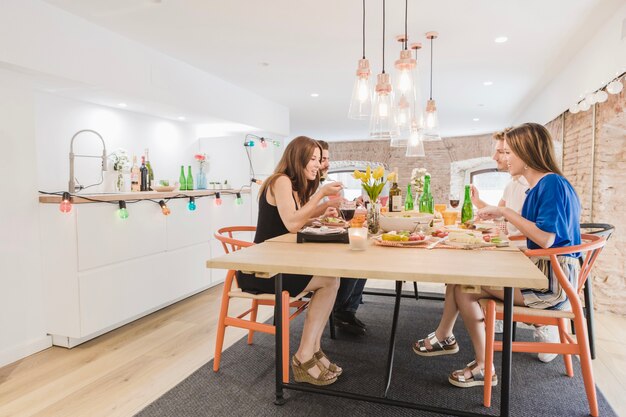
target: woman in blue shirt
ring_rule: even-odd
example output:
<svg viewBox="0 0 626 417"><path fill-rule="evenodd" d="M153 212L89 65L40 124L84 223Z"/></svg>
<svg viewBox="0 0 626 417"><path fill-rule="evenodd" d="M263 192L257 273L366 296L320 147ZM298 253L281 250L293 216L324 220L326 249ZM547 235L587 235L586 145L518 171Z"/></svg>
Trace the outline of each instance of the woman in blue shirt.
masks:
<svg viewBox="0 0 626 417"><path fill-rule="evenodd" d="M512 129L505 133L504 151L511 176L523 175L530 185L521 215L509 208L488 206L478 211L478 217L485 219L505 218L527 237L527 247L532 249L571 246L581 244L579 220L581 211L579 198L571 185L563 176L556 163L551 136L544 126L533 123L526 123ZM483 311L478 303L478 299L489 298L504 299L503 291L483 287L479 294L464 293L459 285L447 285L443 316L437 330L426 338L415 343L413 349L419 356L431 356L457 353L459 349L452 331L459 312L467 328L475 351L475 360L463 369L455 371L449 376L449 383L462 388L484 385L485 329ZM548 309L562 309L568 305L567 297L552 272L549 259L534 259L535 264L548 276L549 284L547 289L514 289L514 304L533 308ZM572 284L576 285L579 269L578 254L559 257L559 262ZM536 338L546 341L553 339L547 332L549 326L537 329ZM557 355L541 354L540 360L547 362ZM497 384L497 378L494 373L492 384Z"/></svg>

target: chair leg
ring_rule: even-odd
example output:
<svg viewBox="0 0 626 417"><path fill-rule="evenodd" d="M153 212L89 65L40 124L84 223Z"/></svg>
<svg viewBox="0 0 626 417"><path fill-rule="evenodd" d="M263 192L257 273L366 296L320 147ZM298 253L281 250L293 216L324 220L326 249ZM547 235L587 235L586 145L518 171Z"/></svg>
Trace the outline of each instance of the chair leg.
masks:
<svg viewBox="0 0 626 417"><path fill-rule="evenodd" d="M512 341L515 341L516 339L517 322L513 321L512 324Z"/></svg>
<svg viewBox="0 0 626 417"><path fill-rule="evenodd" d="M223 347L225 332L226 327L224 322L228 312L229 303L230 299L228 296L228 291L225 286L224 292L223 291L219 317L218 322L216 340L216 344L214 356L214 363L213 368L214 372L218 372L220 367L221 355Z"/></svg>
<svg viewBox="0 0 626 417"><path fill-rule="evenodd" d="M570 320L566 319L560 319L558 323L559 335L560 339L560 343L564 344L567 343L567 338L566 340L565 333L570 325ZM566 374L570 377L574 376L572 360L572 356L569 354L564 354L563 357L564 362L566 371Z"/></svg>
<svg viewBox="0 0 626 417"><path fill-rule="evenodd" d="M335 340L336 338L336 332L334 320L334 313L335 312L331 311L329 318L330 336L331 340Z"/></svg>
<svg viewBox="0 0 626 417"><path fill-rule="evenodd" d="M585 388L590 410L590 414L595 417L598 417L599 414L595 384L589 346L584 323L582 317L577 316L575 320L575 326L579 337L577 337L577 342L579 349L581 366Z"/></svg>
<svg viewBox="0 0 626 417"><path fill-rule="evenodd" d="M594 311L593 300L592 287L591 283L588 278L585 284L583 289L585 305L585 309L588 335L590 351L591 358L592 360L596 358L595 351L594 320Z"/></svg>
<svg viewBox="0 0 626 417"><path fill-rule="evenodd" d="M250 321L255 322L256 322L257 318L258 308L258 300L252 300L252 303L250 317ZM254 330L250 329L249 332L247 342L249 345L254 343L253 342L254 334Z"/></svg>
<svg viewBox="0 0 626 417"><path fill-rule="evenodd" d="M288 291L282 291L282 312L281 310L282 317L282 347L283 353L282 357L283 363L283 383L289 383L289 363L290 357L289 336L290 338L289 329L290 324L289 315L289 295Z"/></svg>
<svg viewBox="0 0 626 417"><path fill-rule="evenodd" d="M487 304L485 316L486 336L485 359L485 379L483 403L485 407L491 407L491 400L492 386L491 384L493 373L494 342L495 338L495 308L496 304L492 299Z"/></svg>
<svg viewBox="0 0 626 417"><path fill-rule="evenodd" d="M417 283L415 280L413 283L415 298L415 299L419 301L419 294L418 290Z"/></svg>

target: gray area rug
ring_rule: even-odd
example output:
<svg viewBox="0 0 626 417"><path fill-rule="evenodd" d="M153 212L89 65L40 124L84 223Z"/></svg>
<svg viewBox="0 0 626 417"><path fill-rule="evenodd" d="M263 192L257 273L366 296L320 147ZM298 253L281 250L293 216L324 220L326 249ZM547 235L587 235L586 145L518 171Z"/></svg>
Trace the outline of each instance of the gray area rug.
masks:
<svg viewBox="0 0 626 417"><path fill-rule="evenodd" d="M140 417L221 416L358 416L364 415L389 416L438 416L439 414L293 391L286 391L287 403L282 406L274 406L274 336L258 333L255 337L255 345L247 345L245 337L223 353L220 373L212 372L212 361L203 366L182 382L136 415ZM461 410L495 415L499 413L500 385L494 388L491 410L482 406L482 388L459 389L450 385L446 378L452 370L461 368L473 359L469 338L460 319L454 330L462 350L456 355L425 358L415 355L411 349L411 343L433 331L439 321L443 303L435 301L403 299L400 314L392 383L389 393L390 398ZM393 311L393 297L366 296L364 305L360 307L358 315L368 326L369 334L363 337L355 337L338 332L336 341L325 336L322 347L330 357L344 368L344 373L336 383L325 389L358 392L379 397L383 391L386 354ZM530 354L517 353L513 355L511 409L511 416L585 416L589 414L579 363L574 359L575 378L567 378L561 356L548 364L541 363ZM299 340L304 314L291 324L291 348L293 354ZM617 416L598 389L600 415L606 417ZM518 341L531 338L531 331L518 329ZM500 354L496 354L497 372L500 376Z"/></svg>

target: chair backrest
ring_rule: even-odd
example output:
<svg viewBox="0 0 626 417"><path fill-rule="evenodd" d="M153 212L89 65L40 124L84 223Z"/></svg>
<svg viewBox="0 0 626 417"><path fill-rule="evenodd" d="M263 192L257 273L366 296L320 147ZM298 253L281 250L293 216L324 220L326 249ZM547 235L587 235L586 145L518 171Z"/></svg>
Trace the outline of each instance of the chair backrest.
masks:
<svg viewBox="0 0 626 417"><path fill-rule="evenodd" d="M600 223L581 223L580 226L581 232L588 234L601 236L605 237L607 242L615 230L614 226L610 224ZM582 230L586 228L587 230ZM590 231L589 229L594 229Z"/></svg>
<svg viewBox="0 0 626 417"><path fill-rule="evenodd" d="M588 277L592 267L599 254L606 243L606 238L602 236L587 234L581 234L582 244L557 248L527 250L524 252L528 256L549 256L551 261L551 266L561 286L565 291L573 307L577 308L576 305L581 306L577 296L582 290L584 284ZM558 261L557 256L578 253L582 253L584 260L581 266L577 284L577 288L573 288L570 284Z"/></svg>
<svg viewBox="0 0 626 417"><path fill-rule="evenodd" d="M221 228L214 233L214 237L221 242L224 250L226 254L247 247L254 245L254 243L252 242L238 239L233 236L233 233L240 232L256 232L256 226L230 226L228 227Z"/></svg>

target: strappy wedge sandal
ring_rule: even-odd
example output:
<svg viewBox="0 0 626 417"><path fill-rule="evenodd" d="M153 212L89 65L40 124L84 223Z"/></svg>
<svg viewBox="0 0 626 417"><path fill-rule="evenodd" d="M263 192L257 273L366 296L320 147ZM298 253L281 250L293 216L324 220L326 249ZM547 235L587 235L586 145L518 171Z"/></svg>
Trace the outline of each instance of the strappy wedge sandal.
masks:
<svg viewBox="0 0 626 417"><path fill-rule="evenodd" d="M484 386L485 383L484 378L484 369L479 369L476 361L472 361L472 362L466 365L466 368L452 372L448 379L451 384L458 387L463 388L467 388L477 386ZM494 373L492 377L492 386L496 386L498 382L497 375ZM465 375L465 371L466 369L470 371L472 377L466 378Z"/></svg>
<svg viewBox="0 0 626 417"><path fill-rule="evenodd" d="M328 370L336 375L337 377L341 375L343 371L343 369L336 364L330 361L330 360L322 350L320 349L319 351L314 354L314 359L315 358L320 361L324 358L329 361L329 363Z"/></svg>
<svg viewBox="0 0 626 417"><path fill-rule="evenodd" d="M434 333L429 334L427 338L419 340L413 344L413 350L417 355L424 356L432 356L449 355L457 353L459 350L458 344L454 335L452 335L442 341L439 341ZM426 339L428 339L432 348L428 349L424 343Z"/></svg>
<svg viewBox="0 0 626 417"><path fill-rule="evenodd" d="M315 356L314 356L308 361L301 363L294 354L291 365L295 381L302 383L302 382L317 386L324 386L332 384L337 381L337 376L332 373L329 369L323 366ZM308 370L316 366L320 369L320 373L316 379L308 373Z"/></svg>

